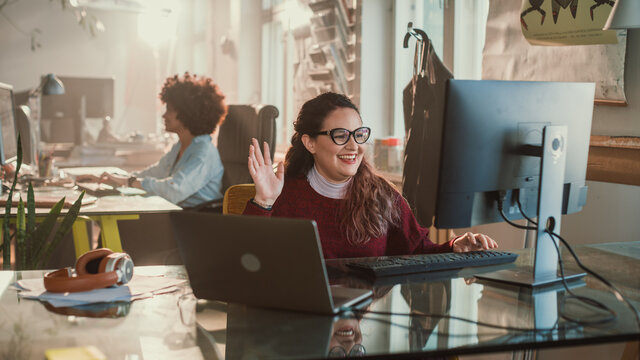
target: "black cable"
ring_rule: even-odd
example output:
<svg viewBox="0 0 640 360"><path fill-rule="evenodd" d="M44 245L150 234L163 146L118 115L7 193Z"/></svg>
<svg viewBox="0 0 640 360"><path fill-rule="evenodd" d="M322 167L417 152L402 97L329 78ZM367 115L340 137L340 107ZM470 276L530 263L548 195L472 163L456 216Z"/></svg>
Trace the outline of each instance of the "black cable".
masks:
<svg viewBox="0 0 640 360"><path fill-rule="evenodd" d="M500 214L504 221L513 226L520 229L529 230L537 230L537 227L527 226L517 224L508 219L505 215L503 211L503 209L501 205L499 205L498 208Z"/></svg>
<svg viewBox="0 0 640 360"><path fill-rule="evenodd" d="M502 325L497 325L475 320L472 320L451 315L441 314L430 314L410 312L408 313L403 313L379 311L373 311L361 309L351 309L351 311L355 313L380 315L389 316L402 316L413 317L436 318L444 318L452 320L456 320L490 328L524 332L550 332L559 329L557 321L551 328L525 328Z"/></svg>
<svg viewBox="0 0 640 360"><path fill-rule="evenodd" d="M519 210L521 214L526 220L535 225L537 225L537 222L533 220L525 214L522 208L522 204L521 204L519 196L516 196L516 200Z"/></svg>
<svg viewBox="0 0 640 360"><path fill-rule="evenodd" d="M451 337L462 337L485 336L503 335L505 333L480 333L478 332L470 334L454 334L452 333L439 331L433 332L434 329L419 328L423 332L428 332L439 335ZM408 313L401 314L397 313L388 313L372 311L358 310L361 312L379 315L403 315L415 317L426 317L449 318L452 316L437 314L430 314ZM380 322L405 329L414 330L412 327L404 324L399 324L387 319L377 318L368 318L368 320L376 321ZM525 330L524 328L518 331L527 332L544 332L557 330L561 330L557 321L551 329L537 329L533 328ZM561 328L566 331L578 328L578 326L567 327L566 325ZM472 323L477 324L476 321L465 319L459 319ZM505 327L494 325L494 326L504 330ZM516 337L516 334L512 334L511 337Z"/></svg>
<svg viewBox="0 0 640 360"><path fill-rule="evenodd" d="M498 191L496 196L497 206L499 212L504 221L513 226L520 229L529 230L537 230L537 228L536 227L526 226L520 225L515 223L508 219L504 213L503 206L503 204L508 194L504 191Z"/></svg>
<svg viewBox="0 0 640 360"><path fill-rule="evenodd" d="M560 251L560 250L552 236L551 239L558 255L558 261L560 269L562 283L565 289L570 296L570 297L565 298L561 304L560 312L560 316L565 319L582 325L595 325L610 322L616 319L617 315L614 311L599 301L573 293L569 288L564 273L564 265ZM574 298L586 304L599 309L603 311L607 312L611 315L597 320L589 321L580 319L570 316L565 310L564 305L567 299ZM503 201L498 197L498 208L503 218L509 224L518 228L531 229L531 227L523 227L508 220L502 210L503 207L501 203ZM521 214L529 221L533 221L522 211L522 207L518 198L517 203ZM550 232L545 230L547 233L551 234Z"/></svg>
<svg viewBox="0 0 640 360"><path fill-rule="evenodd" d="M547 230L545 232L550 235L558 256L558 260L561 276L562 283L565 289L570 296L563 298L563 302L561 303L560 314L564 319L583 325L596 325L614 321L617 317L617 313L602 303L594 299L574 294L567 285L564 269L564 265L559 247L555 241L553 241L553 233ZM590 321L584 320L570 316L565 310L564 306L567 300L571 299L574 298L584 303L609 313L610 316L595 320Z"/></svg>
<svg viewBox="0 0 640 360"><path fill-rule="evenodd" d="M615 286L607 280L581 263L579 259L571 247L560 235L548 230L545 230L551 237L552 242L557 251L562 283L567 292L571 295L563 301L562 306L560 310L560 314L564 319L581 324L588 325L592 325L604 323L612 321L618 316L615 311L598 301L590 298L574 294L569 288L564 275L564 266L559 248L555 241L553 241L553 237L557 237L570 252L579 267L586 272L595 277L611 289L618 300L624 303L631 309L635 316L640 329L640 317L637 310ZM564 310L564 303L570 298L574 298L586 304L607 312L612 315L601 319L593 321L588 321L570 317ZM523 228L522 226L513 223L507 219L502 210L502 201L498 197L498 207L502 216L506 222L519 228ZM520 212L528 221L533 222L523 211L519 198L517 198L517 202Z"/></svg>
<svg viewBox="0 0 640 360"><path fill-rule="evenodd" d="M594 271L583 265L575 253L566 240L559 235L553 232L548 232L552 236L557 237L569 251L575 260L578 266L583 270L589 274L593 276L599 280L611 289L618 300L624 303L627 307L631 309L637 322L639 330L640 328L640 316L637 309L635 307L624 295L617 287L610 282Z"/></svg>

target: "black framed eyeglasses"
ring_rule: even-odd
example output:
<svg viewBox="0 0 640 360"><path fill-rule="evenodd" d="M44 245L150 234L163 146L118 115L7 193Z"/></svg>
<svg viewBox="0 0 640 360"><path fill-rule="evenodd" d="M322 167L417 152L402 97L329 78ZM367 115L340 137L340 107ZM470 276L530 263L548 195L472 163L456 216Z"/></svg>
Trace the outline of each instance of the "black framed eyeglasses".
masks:
<svg viewBox="0 0 640 360"><path fill-rule="evenodd" d="M363 345L359 344L355 344L348 353L343 347L339 346L334 347L330 349L328 358L343 358L348 356L351 357L362 357L366 355L366 351Z"/></svg>
<svg viewBox="0 0 640 360"><path fill-rule="evenodd" d="M329 135L334 143L337 145L342 145L346 144L349 140L350 136L353 136L355 142L359 144L363 144L367 141L370 136L371 130L369 127L360 127L353 131L343 128L336 128L331 130L318 132L313 135Z"/></svg>

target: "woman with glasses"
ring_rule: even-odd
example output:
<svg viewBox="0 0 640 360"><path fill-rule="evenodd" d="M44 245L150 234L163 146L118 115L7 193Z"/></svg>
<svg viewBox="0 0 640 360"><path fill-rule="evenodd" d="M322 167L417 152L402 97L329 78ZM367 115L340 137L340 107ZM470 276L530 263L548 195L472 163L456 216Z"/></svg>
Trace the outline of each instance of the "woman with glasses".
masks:
<svg viewBox="0 0 640 360"><path fill-rule="evenodd" d="M312 219L316 221L325 258L376 256L457 251L458 252L496 248L498 244L486 235L468 233L441 245L434 244L428 237L428 230L418 224L407 203L389 182L375 173L371 164L364 158L365 144L371 133L369 127L364 127L357 108L346 96L333 93L324 93L304 103L294 124L295 132L291 140L292 145L286 155L285 164L279 163L274 174L267 143L262 152L256 139L250 144L248 167L256 187L256 195L246 206L244 214Z"/></svg>

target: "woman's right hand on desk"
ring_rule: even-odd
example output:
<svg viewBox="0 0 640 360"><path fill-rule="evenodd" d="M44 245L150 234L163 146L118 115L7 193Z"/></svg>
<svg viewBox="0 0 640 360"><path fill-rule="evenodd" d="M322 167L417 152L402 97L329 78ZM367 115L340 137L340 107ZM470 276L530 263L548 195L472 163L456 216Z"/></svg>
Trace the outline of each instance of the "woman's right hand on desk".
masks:
<svg viewBox="0 0 640 360"><path fill-rule="evenodd" d="M78 182L85 182L98 183L101 181L101 177L90 174L81 174L75 176L75 181Z"/></svg>
<svg viewBox="0 0 640 360"><path fill-rule="evenodd" d="M124 187L128 185L128 177L120 175L113 174L106 172L105 172L101 175L100 180L100 182L103 183L116 187Z"/></svg>
<svg viewBox="0 0 640 360"><path fill-rule="evenodd" d="M277 170L275 173L272 165L268 143L264 142L264 156L261 151L257 139L253 138L249 151L248 166L249 172L255 184L256 190L255 201L267 205L272 205L280 194L284 184L284 167L282 163L277 164Z"/></svg>

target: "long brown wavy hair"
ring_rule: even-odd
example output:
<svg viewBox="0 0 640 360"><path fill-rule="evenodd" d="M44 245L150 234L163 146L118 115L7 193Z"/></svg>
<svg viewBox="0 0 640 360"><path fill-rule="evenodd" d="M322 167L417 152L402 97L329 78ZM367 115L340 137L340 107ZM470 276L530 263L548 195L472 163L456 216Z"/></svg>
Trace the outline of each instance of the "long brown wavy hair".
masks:
<svg viewBox="0 0 640 360"><path fill-rule="evenodd" d="M211 78L205 77L199 77L186 72L181 78L177 75L167 78L159 95L162 102L171 106L177 112L177 118L194 136L206 134L211 134L224 118L227 112L227 107L224 101L225 96Z"/></svg>
<svg viewBox="0 0 640 360"><path fill-rule="evenodd" d="M377 175L364 157L346 192L342 207L345 216L341 218L341 227L345 231L349 242L358 245L366 244L370 239L385 236L391 226L400 226L400 211L395 202L398 197L397 192L387 180ZM349 98L344 95L328 92L306 102L302 107L294 124L295 132L291 139L291 146L286 155L285 162L285 178L294 178L306 176L314 164L314 156L305 148L301 137L305 134L313 138L317 138L317 132L321 131L325 120L331 112L338 108L350 108L360 114L358 109Z"/></svg>

